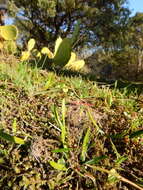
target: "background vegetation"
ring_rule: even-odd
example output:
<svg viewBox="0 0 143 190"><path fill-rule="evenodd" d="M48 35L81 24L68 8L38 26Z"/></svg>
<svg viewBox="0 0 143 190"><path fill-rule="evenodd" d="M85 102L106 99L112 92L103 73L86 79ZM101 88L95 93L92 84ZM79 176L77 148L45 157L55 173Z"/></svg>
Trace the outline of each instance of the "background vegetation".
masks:
<svg viewBox="0 0 143 190"><path fill-rule="evenodd" d="M128 7L128 0L113 0L108 1L96 0L92 1L72 0L52 0L48 1L44 0L35 0L28 3L28 6L26 0L23 1L19 0L8 0L8 13L14 18L14 22L18 27L20 31L20 41L23 42L24 47L26 46L26 42L29 38L33 38L37 41L37 45L39 48L48 44L49 47L53 47L53 43L59 35L63 38L71 35L73 31L73 27L77 20L81 19L80 30L80 34L77 41L73 45L82 57L87 58L91 54L88 52L95 52L92 60L91 57L89 67L92 67L92 71L96 74L96 68L100 68L98 73L101 77L105 70L109 70L112 74L112 78L123 78L129 80L141 80L142 68L142 29L143 13L138 13L134 16L130 16L130 11ZM107 71L106 77L110 78ZM108 63L112 64L112 70ZM102 59L98 58L102 56ZM109 69L105 68L109 67Z"/></svg>

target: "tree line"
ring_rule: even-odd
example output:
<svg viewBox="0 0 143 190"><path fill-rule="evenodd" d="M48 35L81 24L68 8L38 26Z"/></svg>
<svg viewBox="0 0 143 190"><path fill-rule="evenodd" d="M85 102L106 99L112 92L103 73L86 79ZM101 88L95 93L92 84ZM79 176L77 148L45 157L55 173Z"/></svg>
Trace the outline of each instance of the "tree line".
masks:
<svg viewBox="0 0 143 190"><path fill-rule="evenodd" d="M0 1L1 5L6 5L6 8L0 8L0 9L2 14L1 19L5 13L1 10L6 10L8 15L12 17L15 25L17 25L20 32L20 38L23 44L31 38L35 39L39 47L47 45L52 47L54 42L59 35L63 38L70 36L73 32L75 23L80 19L80 33L74 48L78 48L91 47L98 49L102 49L104 52L105 59L116 64L120 63L129 65L136 64L136 73L138 73L142 70L143 50L143 13L138 13L131 17L131 12L128 6L128 0L47 0L32 0L27 2L27 0L12 0L6 1ZM4 24L2 19L1 20L0 24Z"/></svg>

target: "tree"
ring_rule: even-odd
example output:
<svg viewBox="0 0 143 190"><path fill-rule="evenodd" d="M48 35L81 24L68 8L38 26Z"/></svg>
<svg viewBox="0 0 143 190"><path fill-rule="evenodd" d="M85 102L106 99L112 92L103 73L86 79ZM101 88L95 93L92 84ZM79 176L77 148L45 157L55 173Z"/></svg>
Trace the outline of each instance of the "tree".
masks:
<svg viewBox="0 0 143 190"><path fill-rule="evenodd" d="M27 2L27 0L9 0L9 13L15 18L15 22L22 31L23 31L22 38L24 40L31 37L36 39L38 43L42 46L46 44L54 41L59 35L63 37L69 36L73 30L74 23L79 19L81 20L79 43L77 44L82 45L85 43L95 45L103 46L104 48L108 48L115 45L118 41L117 39L121 34L129 14L129 10L124 6L128 0L47 0L32 0Z"/></svg>
<svg viewBox="0 0 143 190"><path fill-rule="evenodd" d="M94 58L98 64L99 62L101 66L105 63L108 65L113 64L116 71L116 77L120 76L121 77L125 79L139 80L142 78L143 66L143 13L136 13L136 15L128 18L128 23L127 21L125 31L121 37L122 38L117 38L121 41L121 46L116 46L119 48L114 48L113 51L105 52L96 51L96 54ZM117 43L114 44L117 45Z"/></svg>
<svg viewBox="0 0 143 190"><path fill-rule="evenodd" d="M137 14L129 19L128 28L128 39L127 43L129 47L136 50L137 60L137 73L139 73L142 69L143 71L143 13L135 13Z"/></svg>
<svg viewBox="0 0 143 190"><path fill-rule="evenodd" d="M7 14L7 0L0 0L0 25L4 25L5 17L6 12Z"/></svg>

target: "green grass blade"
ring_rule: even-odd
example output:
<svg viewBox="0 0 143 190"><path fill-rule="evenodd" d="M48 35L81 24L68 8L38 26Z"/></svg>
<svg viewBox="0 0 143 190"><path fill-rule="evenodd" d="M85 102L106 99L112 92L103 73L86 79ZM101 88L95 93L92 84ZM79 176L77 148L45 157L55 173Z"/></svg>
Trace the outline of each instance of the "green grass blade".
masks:
<svg viewBox="0 0 143 190"><path fill-rule="evenodd" d="M112 169L110 170L111 174L108 174L108 180L107 178L108 183L113 185L114 184L117 182L118 182L118 178L115 176L117 173L115 169ZM114 174L115 174L115 175L114 176Z"/></svg>
<svg viewBox="0 0 143 190"><path fill-rule="evenodd" d="M55 118L57 123L61 129L61 140L64 146L65 144L66 133L65 118L66 110L65 103L65 99L63 99L62 104L62 123L59 117L59 115L55 106L54 107L54 112ZM64 147L66 148L65 145Z"/></svg>
<svg viewBox="0 0 143 190"><path fill-rule="evenodd" d="M63 153L63 152L67 153L73 148L59 148L61 149L56 149L51 151L51 152L56 153Z"/></svg>
<svg viewBox="0 0 143 190"><path fill-rule="evenodd" d="M96 121L93 117L89 108L87 111L87 113L89 117L89 118L95 127L98 134L99 133L103 134L105 133L101 130Z"/></svg>
<svg viewBox="0 0 143 190"><path fill-rule="evenodd" d="M126 156L120 156L115 162L116 165L119 166L125 161L129 158Z"/></svg>
<svg viewBox="0 0 143 190"><path fill-rule="evenodd" d="M66 132L65 119L66 110L65 103L65 99L63 99L62 104L62 122L63 122L61 126L61 131L62 129L61 133L61 137L63 144L65 144Z"/></svg>
<svg viewBox="0 0 143 190"><path fill-rule="evenodd" d="M94 164L98 164L101 160L108 158L106 155L101 156L97 157L96 157L84 163L86 164L90 164L90 165Z"/></svg>
<svg viewBox="0 0 143 190"><path fill-rule="evenodd" d="M81 156L81 160L84 162L85 161L87 152L88 146L90 139L90 128L88 128L88 129L83 140L82 149Z"/></svg>
<svg viewBox="0 0 143 190"><path fill-rule="evenodd" d="M49 161L49 163L53 168L57 170L61 170L66 171L67 169L65 166L65 165L57 163L53 161Z"/></svg>
<svg viewBox="0 0 143 190"><path fill-rule="evenodd" d="M90 110L88 108L88 112L87 112L90 120L91 120L94 126L96 127L97 131L99 131L99 127L96 122L92 115Z"/></svg>
<svg viewBox="0 0 143 190"><path fill-rule="evenodd" d="M61 128L62 124L59 117L59 114L58 114L56 106L54 104L54 111L55 119L57 123Z"/></svg>
<svg viewBox="0 0 143 190"><path fill-rule="evenodd" d="M128 136L130 137L128 138L133 138L138 137L142 135L143 135L143 130L139 130L139 131L134 132Z"/></svg>
<svg viewBox="0 0 143 190"><path fill-rule="evenodd" d="M49 73L48 77L48 81L46 82L44 86L44 90L47 90L48 89L54 84L55 80L55 75L53 73Z"/></svg>
<svg viewBox="0 0 143 190"><path fill-rule="evenodd" d="M120 158L121 156L118 152L116 148L116 147L111 139L110 140L112 147L113 150L118 160Z"/></svg>
<svg viewBox="0 0 143 190"><path fill-rule="evenodd" d="M25 144L24 140L21 138L14 136L8 135L10 134L4 133L1 129L0 131L0 138L1 138L5 140L13 143L19 144L23 145L21 144Z"/></svg>
<svg viewBox="0 0 143 190"><path fill-rule="evenodd" d="M12 128L13 134L16 134L17 128L17 121L15 117L14 120L12 124Z"/></svg>
<svg viewBox="0 0 143 190"><path fill-rule="evenodd" d="M62 118L63 124L65 127L65 120L66 110L65 103L65 99L63 99L62 104Z"/></svg>

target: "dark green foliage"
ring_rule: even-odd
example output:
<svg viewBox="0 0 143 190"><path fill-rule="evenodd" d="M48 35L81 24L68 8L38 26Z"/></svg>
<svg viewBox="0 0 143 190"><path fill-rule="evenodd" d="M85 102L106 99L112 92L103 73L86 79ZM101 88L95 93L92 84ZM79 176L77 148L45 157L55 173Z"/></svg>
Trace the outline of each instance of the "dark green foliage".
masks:
<svg viewBox="0 0 143 190"><path fill-rule="evenodd" d="M143 130L138 130L140 131L137 131L129 135L131 136L128 137L132 138L139 137L142 135L143 137Z"/></svg>
<svg viewBox="0 0 143 190"><path fill-rule="evenodd" d="M81 20L80 27L80 35L81 37L78 43L83 46L85 43L89 42L94 45L101 45L105 48L112 45L116 46L118 39L123 31L129 14L129 10L123 7L127 0L108 0L104 1L100 0L99 1L95 0L83 1L77 0L68 0L62 1L52 0L48 1L44 0L31 0L28 4L26 0L9 0L9 13L16 18L15 22L22 31L26 31L21 36L23 40L29 38L33 38L39 41L39 45L46 45L56 40L59 35L64 38L71 34L75 22L80 19ZM20 9L19 16L16 15ZM72 41L75 41L77 37L75 33L75 39Z"/></svg>

